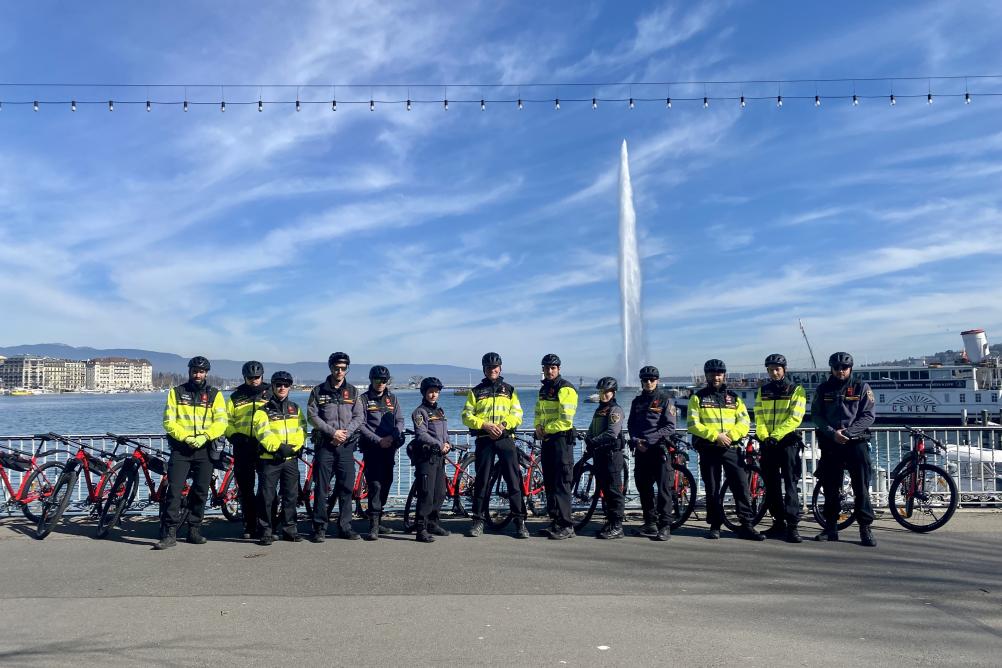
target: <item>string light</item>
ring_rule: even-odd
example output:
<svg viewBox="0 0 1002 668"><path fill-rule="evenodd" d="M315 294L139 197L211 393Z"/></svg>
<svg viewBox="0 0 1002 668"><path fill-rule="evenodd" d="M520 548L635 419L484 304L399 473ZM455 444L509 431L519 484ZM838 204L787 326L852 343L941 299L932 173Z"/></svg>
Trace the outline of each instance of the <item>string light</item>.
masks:
<svg viewBox="0 0 1002 668"><path fill-rule="evenodd" d="M933 102L933 96L931 92L930 91L927 95L927 104L930 104L930 106Z"/></svg>
<svg viewBox="0 0 1002 668"><path fill-rule="evenodd" d="M482 98L480 101L480 110L482 111L486 111L486 107L485 100Z"/></svg>
<svg viewBox="0 0 1002 668"><path fill-rule="evenodd" d="M109 100L108 103L108 108L109 112L113 112L114 110L114 104L113 100Z"/></svg>
<svg viewBox="0 0 1002 668"><path fill-rule="evenodd" d="M671 97L667 97L666 100L666 108L671 110L672 106L672 101Z"/></svg>
<svg viewBox="0 0 1002 668"><path fill-rule="evenodd" d="M410 99L408 98L406 101L406 111L411 111L412 109L412 104Z"/></svg>
<svg viewBox="0 0 1002 668"><path fill-rule="evenodd" d="M152 108L152 106L151 102L148 98L146 101L146 112L151 112Z"/></svg>
<svg viewBox="0 0 1002 668"><path fill-rule="evenodd" d="M592 109L594 110L598 108L598 105L597 98L593 97L591 103Z"/></svg>
<svg viewBox="0 0 1002 668"><path fill-rule="evenodd" d="M76 102L75 100L71 100L71 112L76 112L77 108Z"/></svg>
<svg viewBox="0 0 1002 668"><path fill-rule="evenodd" d="M39 110L39 103L36 99L34 102L33 100L33 111L38 112Z"/></svg>
<svg viewBox="0 0 1002 668"><path fill-rule="evenodd" d="M523 102L521 98L520 97L517 101L517 108L520 110L524 109L523 108Z"/></svg>
<svg viewBox="0 0 1002 668"><path fill-rule="evenodd" d="M741 108L745 108L746 106L746 100L744 95L742 94L740 98L740 103L739 103Z"/></svg>
<svg viewBox="0 0 1002 668"><path fill-rule="evenodd" d="M709 98L705 95L703 98L703 105L704 109L709 107Z"/></svg>
<svg viewBox="0 0 1002 668"><path fill-rule="evenodd" d="M336 99L332 99L331 108L332 106L332 111L336 111L337 109L337 104Z"/></svg>
<svg viewBox="0 0 1002 668"><path fill-rule="evenodd" d="M221 113L225 113L226 110L225 101L221 101L220 105L220 109Z"/></svg>
<svg viewBox="0 0 1002 668"><path fill-rule="evenodd" d="M184 112L188 112L189 108L189 104L187 99L186 98L183 102L183 110Z"/></svg>
<svg viewBox="0 0 1002 668"><path fill-rule="evenodd" d="M449 107L449 103L448 99L444 99L443 104L444 110L447 111L448 111Z"/></svg>
<svg viewBox="0 0 1002 668"><path fill-rule="evenodd" d="M889 98L891 107L896 105L896 100L895 96L892 92Z"/></svg>
<svg viewBox="0 0 1002 668"><path fill-rule="evenodd" d="M257 109L259 113L264 111L263 110L263 100L259 99L258 103L257 104Z"/></svg>
<svg viewBox="0 0 1002 668"><path fill-rule="evenodd" d="M965 92L964 98L965 104L971 104L971 96L969 92Z"/></svg>
<svg viewBox="0 0 1002 668"><path fill-rule="evenodd" d="M858 96L854 93L852 97L852 102L853 106L858 106L859 104L859 100Z"/></svg>
<svg viewBox="0 0 1002 668"><path fill-rule="evenodd" d="M556 98L554 104L555 110L560 110L560 102L559 98Z"/></svg>
<svg viewBox="0 0 1002 668"><path fill-rule="evenodd" d="M374 111L375 109L375 104L373 99L371 98L370 97L369 105L369 109L370 111Z"/></svg>
<svg viewBox="0 0 1002 668"><path fill-rule="evenodd" d="M821 100L820 96L816 94L815 97L814 103L816 107L820 107L821 105Z"/></svg>
<svg viewBox="0 0 1002 668"><path fill-rule="evenodd" d="M635 108L634 99L631 97L630 96L628 105L630 110Z"/></svg>
<svg viewBox="0 0 1002 668"><path fill-rule="evenodd" d="M300 100L297 99L295 103L295 108L296 112L300 112L301 110L301 105Z"/></svg>

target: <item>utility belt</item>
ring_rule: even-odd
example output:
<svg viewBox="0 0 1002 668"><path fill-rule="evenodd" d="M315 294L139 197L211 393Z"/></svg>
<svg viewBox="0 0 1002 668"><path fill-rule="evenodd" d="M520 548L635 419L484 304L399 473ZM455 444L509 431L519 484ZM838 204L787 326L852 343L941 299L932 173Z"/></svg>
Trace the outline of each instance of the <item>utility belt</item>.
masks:
<svg viewBox="0 0 1002 668"><path fill-rule="evenodd" d="M469 434L477 440L484 439L495 440L490 438L489 434L486 430L478 429L470 429ZM514 435L514 430L510 429L504 429L501 438L509 438Z"/></svg>
<svg viewBox="0 0 1002 668"><path fill-rule="evenodd" d="M351 435L340 445L335 444L332 437L318 429L313 429L310 434L310 439L316 447L325 447L330 449L347 448L354 450L358 443L359 439L359 434L357 431Z"/></svg>
<svg viewBox="0 0 1002 668"><path fill-rule="evenodd" d="M203 447L194 447L187 444L168 435L166 440L171 452L176 452L181 455L186 456L192 456L199 452L208 452L208 448L212 441L208 441Z"/></svg>
<svg viewBox="0 0 1002 668"><path fill-rule="evenodd" d="M573 444L576 438L575 432L573 429L567 430L544 435L542 440L544 444L548 442L553 443L559 441L565 441Z"/></svg>

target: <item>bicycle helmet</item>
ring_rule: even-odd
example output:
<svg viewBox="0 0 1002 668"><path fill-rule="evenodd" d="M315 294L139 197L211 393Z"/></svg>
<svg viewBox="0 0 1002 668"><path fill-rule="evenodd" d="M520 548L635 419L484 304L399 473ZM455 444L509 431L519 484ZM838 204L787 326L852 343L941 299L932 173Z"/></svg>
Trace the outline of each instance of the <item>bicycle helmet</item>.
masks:
<svg viewBox="0 0 1002 668"><path fill-rule="evenodd" d="M282 384L287 384L291 386L293 383L293 377L288 371L275 371L271 377L271 385Z"/></svg>
<svg viewBox="0 0 1002 668"><path fill-rule="evenodd" d="M839 366L843 366L854 367L854 361L852 355L846 352L836 352L831 355L829 359L829 366L833 368Z"/></svg>
<svg viewBox="0 0 1002 668"><path fill-rule="evenodd" d="M191 369L202 370L208 372L211 368L209 360L203 356L195 356L188 361L188 368Z"/></svg>
<svg viewBox="0 0 1002 668"><path fill-rule="evenodd" d="M550 353L552 354L547 354L542 358L541 363L542 366L555 366L560 367L562 363L558 355Z"/></svg>
<svg viewBox="0 0 1002 668"><path fill-rule="evenodd" d="M384 382L389 382L391 375L389 369L386 367L381 365L377 365L370 368L369 375L369 380L371 381L380 380Z"/></svg>
<svg viewBox="0 0 1002 668"><path fill-rule="evenodd" d="M610 391L614 392L618 391L618 383L615 378L606 376L608 377L603 377L598 380L595 388L600 391Z"/></svg>
<svg viewBox="0 0 1002 668"><path fill-rule="evenodd" d="M437 377L426 377L421 380L420 386L420 390L423 396L429 389L443 390L443 383Z"/></svg>
<svg viewBox="0 0 1002 668"><path fill-rule="evenodd" d="M648 365L641 368L639 372L639 377L641 380L658 379L660 378L660 374L657 367Z"/></svg>
<svg viewBox="0 0 1002 668"><path fill-rule="evenodd" d="M705 373L726 373L726 365L722 360L714 358L706 361L703 368Z"/></svg>
<svg viewBox="0 0 1002 668"><path fill-rule="evenodd" d="M247 378L260 377L264 375L264 369L262 363L253 360L245 363L242 367L242 377Z"/></svg>
<svg viewBox="0 0 1002 668"><path fill-rule="evenodd" d="M346 353L342 352L334 352L329 356L328 361L328 367L332 367L336 364L342 362L346 365L350 365L350 358Z"/></svg>
<svg viewBox="0 0 1002 668"><path fill-rule="evenodd" d="M482 358L482 367L494 367L502 365L502 359L500 355L494 352L489 352L484 354Z"/></svg>
<svg viewBox="0 0 1002 668"><path fill-rule="evenodd" d="M775 365L785 368L787 367L787 360L784 355L780 354L771 354L766 357L764 363L766 367Z"/></svg>

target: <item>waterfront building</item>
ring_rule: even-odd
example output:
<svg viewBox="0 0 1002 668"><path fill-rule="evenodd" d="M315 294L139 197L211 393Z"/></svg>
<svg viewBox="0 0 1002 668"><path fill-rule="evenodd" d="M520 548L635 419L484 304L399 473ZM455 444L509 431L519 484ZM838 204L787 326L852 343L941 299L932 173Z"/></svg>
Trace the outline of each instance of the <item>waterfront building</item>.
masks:
<svg viewBox="0 0 1002 668"><path fill-rule="evenodd" d="M46 389L46 372L50 358L27 355L18 355L6 358L0 368L0 378L5 388L12 389L18 388L31 389Z"/></svg>
<svg viewBox="0 0 1002 668"><path fill-rule="evenodd" d="M86 362L85 379L85 385L88 390L102 391L148 391L152 389L152 364L146 359L131 359L120 357L94 358Z"/></svg>

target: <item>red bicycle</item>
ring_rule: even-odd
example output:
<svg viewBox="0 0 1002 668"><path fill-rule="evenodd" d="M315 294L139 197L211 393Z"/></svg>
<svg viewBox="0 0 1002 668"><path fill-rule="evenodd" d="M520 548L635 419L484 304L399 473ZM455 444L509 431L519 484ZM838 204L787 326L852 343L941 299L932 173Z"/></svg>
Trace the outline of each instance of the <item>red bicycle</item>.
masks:
<svg viewBox="0 0 1002 668"><path fill-rule="evenodd" d="M470 510L466 505L472 506L472 496L474 484L474 474L471 470L471 463L476 459L470 451L470 446L461 444L451 444L450 453L456 453L454 458L446 455L443 463L446 468L446 503L451 503L451 511L455 516L468 517ZM405 503L403 518L403 526L406 533L414 530L417 500L417 481L415 480L412 484Z"/></svg>
<svg viewBox="0 0 1002 668"><path fill-rule="evenodd" d="M79 478L83 474L88 493L79 502L82 507L90 507L92 513L97 512L106 496L115 469L117 457L116 453L118 446L110 453L82 442L54 433L37 436L43 440L54 440L69 446L77 446L77 452L66 463L49 496L43 499L35 536L40 539L47 537L62 517L69 504ZM96 474L97 480L93 479Z"/></svg>
<svg viewBox="0 0 1002 668"><path fill-rule="evenodd" d="M51 494L63 468L63 463L55 461L38 464L39 458L45 458L54 452L38 453L45 440L40 440L30 457L8 446L0 445L0 477L6 492L6 498L1 507L9 513L14 506L18 507L27 519L37 523L39 519L43 502ZM20 473L20 482L15 490L9 472Z"/></svg>
<svg viewBox="0 0 1002 668"><path fill-rule="evenodd" d="M752 520L752 526L757 525L765 516L767 509L765 501L765 485L761 470L761 452L758 441L750 437L745 447L745 467L748 473L748 482ZM733 531L737 531L741 525L741 521L737 513L729 483L725 481L721 486L719 496L723 511L723 521L726 526Z"/></svg>
<svg viewBox="0 0 1002 668"><path fill-rule="evenodd" d="M299 457L307 467L300 486L298 504L304 507L307 518L312 518L314 496L312 475L313 467L313 458L307 460L305 456L312 456L316 453L311 447L304 447L300 452ZM353 486L352 496L354 503L354 514L359 517L366 517L361 505L362 500L368 497L368 489L364 474L365 463L363 459L356 455L354 458L356 471ZM339 516L337 494L333 488L327 501L328 514L331 521ZM277 505L274 513L277 518Z"/></svg>
<svg viewBox="0 0 1002 668"><path fill-rule="evenodd" d="M535 441L530 442L520 437L514 437L520 470L521 489L525 502L527 512L535 516L541 516L547 514L546 497L540 458L542 443ZM496 531L503 529L512 521L507 485L498 466L492 474L488 487L491 491L485 525Z"/></svg>

